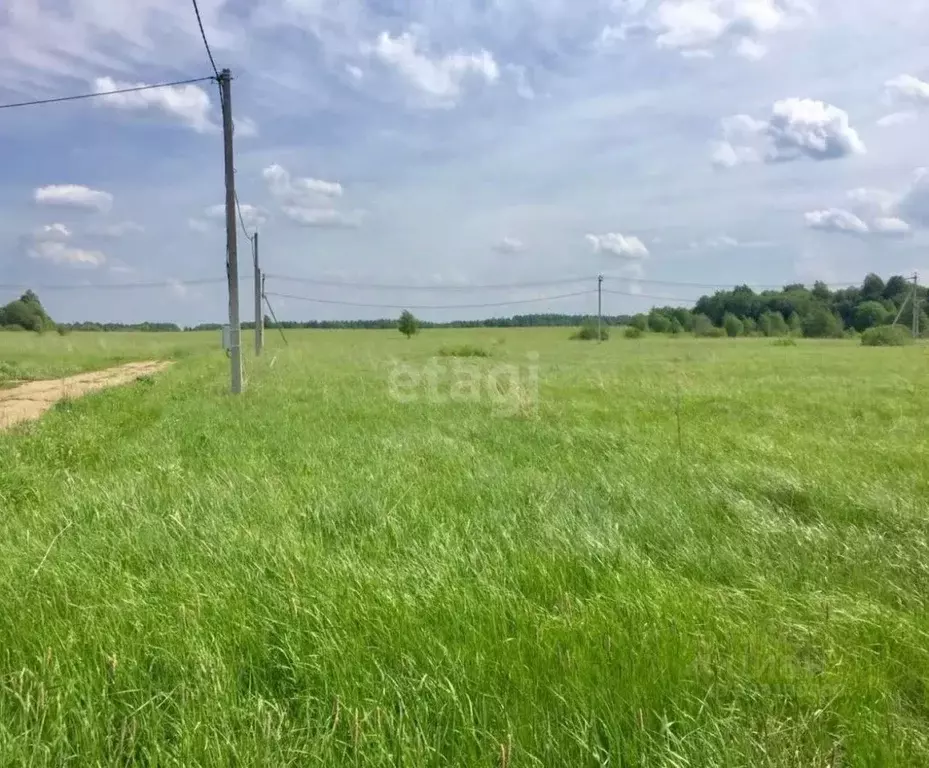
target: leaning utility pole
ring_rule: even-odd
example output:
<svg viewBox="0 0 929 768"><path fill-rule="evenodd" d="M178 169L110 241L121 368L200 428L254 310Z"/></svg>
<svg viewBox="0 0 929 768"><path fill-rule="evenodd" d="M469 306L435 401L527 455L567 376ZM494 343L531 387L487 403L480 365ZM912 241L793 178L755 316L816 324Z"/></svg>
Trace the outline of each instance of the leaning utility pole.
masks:
<svg viewBox="0 0 929 768"><path fill-rule="evenodd" d="M598 324L597 328L598 336L598 343L602 343L601 321L602 323L602 291L603 275L599 273L598 278Z"/></svg>
<svg viewBox="0 0 929 768"><path fill-rule="evenodd" d="M263 347L262 279L261 271L259 265L258 240L258 231L256 230L252 237L253 257L254 267L254 301L255 323L255 355L260 357Z"/></svg>
<svg viewBox="0 0 929 768"><path fill-rule="evenodd" d="M231 371L231 392L236 395L242 392L241 334L238 283L236 201L233 138L233 124L231 104L231 74L229 69L223 69L219 76L224 140L226 198L225 203L227 247L227 273L229 297L230 351Z"/></svg>

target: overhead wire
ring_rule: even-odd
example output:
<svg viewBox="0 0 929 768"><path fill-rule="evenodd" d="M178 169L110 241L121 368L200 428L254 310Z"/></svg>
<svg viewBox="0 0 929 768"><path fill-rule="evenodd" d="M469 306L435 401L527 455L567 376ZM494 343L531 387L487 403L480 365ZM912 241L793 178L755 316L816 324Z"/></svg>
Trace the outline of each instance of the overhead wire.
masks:
<svg viewBox="0 0 929 768"><path fill-rule="evenodd" d="M220 76L207 38L197 0L192 0L194 10L201 35L208 57L216 78L218 80Z"/></svg>
<svg viewBox="0 0 929 768"><path fill-rule="evenodd" d="M552 296L545 296L528 299L521 299L499 302L468 304L440 305L406 305L383 303L363 303L294 295L276 292L269 292L265 295L286 299L323 304L358 307L384 309L436 310L457 309L471 309L501 307L550 301L586 295L596 294L596 289L588 289L588 290Z"/></svg>
<svg viewBox="0 0 929 768"><path fill-rule="evenodd" d="M15 103L0 104L0 110L82 100L115 95L133 93L149 90L195 84L214 80L214 77L200 77L162 83L136 86L67 96L33 100Z"/></svg>
<svg viewBox="0 0 929 768"><path fill-rule="evenodd" d="M268 273L267 277L288 282L302 283L330 287L341 287L357 289L384 290L415 290L428 291L439 290L462 291L489 290L505 290L536 287L546 287L593 281L597 279L597 275L572 278L565 278L554 280L526 282L503 284L477 285L412 285L361 283L289 276Z"/></svg>

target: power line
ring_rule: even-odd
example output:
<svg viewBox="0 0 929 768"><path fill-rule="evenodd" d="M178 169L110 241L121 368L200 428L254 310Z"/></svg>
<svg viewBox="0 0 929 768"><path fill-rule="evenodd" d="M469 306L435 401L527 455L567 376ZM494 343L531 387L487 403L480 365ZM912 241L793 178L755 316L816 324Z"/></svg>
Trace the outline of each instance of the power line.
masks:
<svg viewBox="0 0 929 768"><path fill-rule="evenodd" d="M322 286L369 290L449 291L506 290L537 287L546 287L596 281L599 275L571 277L542 281L523 282L503 284L447 285L425 285L366 283L269 274L268 277L288 282L301 283ZM745 284L717 283L702 283L649 279L604 273L604 278L650 285L710 290L733 289ZM783 289L784 285L764 284L748 285L757 289ZM840 287L857 286L860 282L850 281L846 283L831 283L829 287Z"/></svg>
<svg viewBox="0 0 929 768"><path fill-rule="evenodd" d="M421 290L425 291L440 290L465 291L488 290L501 290L537 287L546 287L591 281L596 279L597 275L573 278L564 278L556 280L505 284L479 285L411 285L356 283L268 274L267 277L284 281L331 287L341 287L357 289L386 290Z"/></svg>
<svg viewBox="0 0 929 768"><path fill-rule="evenodd" d="M195 286L225 283L227 278L201 278L203 279L180 280L170 280L150 282L66 284L37 285L31 284L0 284L0 290L8 290L13 291L23 289L30 289L34 291L128 290L138 289L169 288L179 286ZM241 276L240 281L250 280L253 276Z"/></svg>
<svg viewBox="0 0 929 768"><path fill-rule="evenodd" d="M192 0L194 10L201 35L209 60L217 80L219 79L219 72L214 60L206 35L197 1L198 0Z"/></svg>
<svg viewBox="0 0 929 768"><path fill-rule="evenodd" d="M514 300L502 302L471 304L443 305L401 305L364 303L343 301L301 296L273 292L269 292L265 295L281 298L324 304L384 309L438 310L453 309L470 309L498 307L551 301L596 293L595 289L552 296L547 296L530 299Z"/></svg>
<svg viewBox="0 0 929 768"><path fill-rule="evenodd" d="M107 91L103 91L69 96L35 100L0 105L0 109L8 109L57 103L82 100L113 95L132 93L156 89L187 85L211 81L214 77L203 77L156 84L135 86Z"/></svg>
<svg viewBox="0 0 929 768"><path fill-rule="evenodd" d="M686 298L667 296L653 295L638 293L631 291L620 291L607 289L603 288L603 293L622 296L648 299L658 301L684 302L693 304L698 300L694 298Z"/></svg>

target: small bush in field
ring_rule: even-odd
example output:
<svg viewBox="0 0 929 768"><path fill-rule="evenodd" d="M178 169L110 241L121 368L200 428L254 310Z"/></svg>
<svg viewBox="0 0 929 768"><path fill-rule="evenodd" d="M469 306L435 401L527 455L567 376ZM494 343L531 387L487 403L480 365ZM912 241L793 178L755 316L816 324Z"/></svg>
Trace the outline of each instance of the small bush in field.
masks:
<svg viewBox="0 0 929 768"><path fill-rule="evenodd" d="M634 326L630 326L625 329L624 334L626 339L641 339L644 335L644 331L640 327Z"/></svg>
<svg viewBox="0 0 929 768"><path fill-rule="evenodd" d="M489 357L490 353L483 348L472 345L462 345L455 347L444 347L439 350L438 355L442 357Z"/></svg>
<svg viewBox="0 0 929 768"><path fill-rule="evenodd" d="M904 346L913 343L913 339L910 331L901 326L884 325L867 329L862 333L861 340L862 345L867 346Z"/></svg>

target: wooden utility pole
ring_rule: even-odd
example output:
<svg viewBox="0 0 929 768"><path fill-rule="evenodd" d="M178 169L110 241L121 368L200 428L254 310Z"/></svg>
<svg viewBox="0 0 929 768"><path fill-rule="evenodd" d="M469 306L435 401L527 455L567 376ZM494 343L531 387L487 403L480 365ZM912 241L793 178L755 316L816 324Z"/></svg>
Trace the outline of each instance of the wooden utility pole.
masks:
<svg viewBox="0 0 929 768"><path fill-rule="evenodd" d="M258 231L256 230L252 238L254 270L254 295L255 329L255 352L256 356L260 356L263 348L263 323L262 300L262 276L259 264L259 253L258 248L259 240Z"/></svg>
<svg viewBox="0 0 929 768"><path fill-rule="evenodd" d="M601 329L602 315L602 291L603 275L599 273L598 278L598 324L597 328L598 336L598 343L602 343L602 333Z"/></svg>
<svg viewBox="0 0 929 768"><path fill-rule="evenodd" d="M919 324L919 319L920 303L918 300L918 273L914 273L912 277L913 282L912 303L912 333L914 339L918 338L920 333Z"/></svg>
<svg viewBox="0 0 929 768"><path fill-rule="evenodd" d="M229 69L223 69L219 76L224 142L226 199L227 273L229 297L230 351L231 371L231 392L236 395L242 392L241 332L240 319L237 250L236 198L233 141L233 124L231 102L231 74Z"/></svg>

